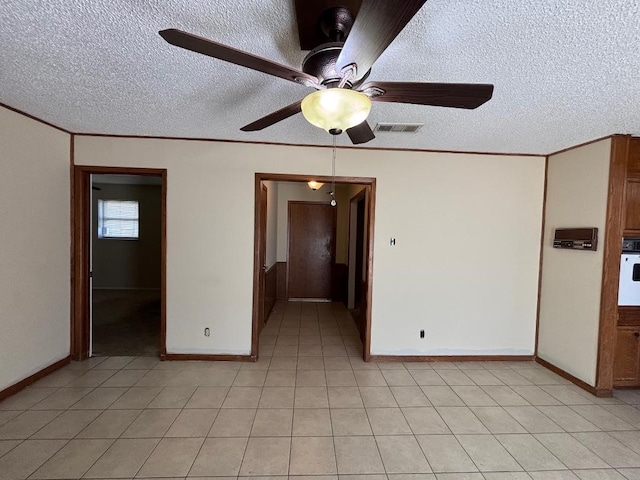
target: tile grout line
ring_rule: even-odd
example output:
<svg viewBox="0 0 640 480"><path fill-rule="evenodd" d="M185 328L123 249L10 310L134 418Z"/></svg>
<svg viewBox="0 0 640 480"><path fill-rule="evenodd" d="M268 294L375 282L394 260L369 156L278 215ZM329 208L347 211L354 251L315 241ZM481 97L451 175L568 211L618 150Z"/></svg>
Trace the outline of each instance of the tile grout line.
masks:
<svg viewBox="0 0 640 480"><path fill-rule="evenodd" d="M105 451L84 471L81 477L83 478L99 461L111 448L116 443L120 440L123 439L122 436L127 429L138 419L147 408L149 404L154 400L152 399L146 407L141 409L140 413L132 421L115 439L111 439L112 441ZM143 462L142 462L140 467L133 476L134 478L159 444L162 439L158 439L158 441L155 446L147 456ZM108 410L110 406L114 404L120 398L130 390L134 386L130 386L125 392L107 406L103 411L103 413ZM118 371L122 371L128 365L134 361L133 359L125 365ZM164 388L162 388L154 398L155 399L162 392ZM79 432L74 439L81 433ZM101 415L100 413L96 419ZM109 378L113 377L113 375L110 377Z"/></svg>
<svg viewBox="0 0 640 480"><path fill-rule="evenodd" d="M31 479L33 475L56 455L74 440L76 439L77 435L89 425L88 423L84 428L70 439L63 439L67 441L57 450L36 468L32 473L26 477ZM64 410L64 412L57 416L56 419L63 415L63 413L69 412L71 407L79 402L98 388L101 384L105 382L115 374L115 372L105 379L101 383L94 387L86 394ZM95 439L98 440L111 440L111 442L103 454L99 456L99 458L115 443L116 439ZM82 474L82 478L93 466L98 460L97 458ZM96 365L85 372L77 378L84 376L87 373L94 370L97 365ZM104 363L107 359L97 364ZM96 419L100 414L93 419L92 421ZM68 388L76 388L74 387L65 387ZM43 427L37 431L42 430ZM32 435L33 437L37 432Z"/></svg>
<svg viewBox="0 0 640 480"><path fill-rule="evenodd" d="M83 476L95 466L95 465L110 449L114 444L120 440L151 439L158 439L157 443L144 460L133 476L135 478L156 449L168 431L171 425L167 428L162 436L158 437L124 437L122 436L144 412L148 410L151 411L156 409L149 409L149 405L169 386L161 386L161 387L157 394L147 403L146 407L141 408L139 414L132 421L113 441L103 454L84 472ZM117 402L117 400L133 388L146 388L144 387L135 387L135 383L127 389L124 393L110 404L103 412L107 411L111 405ZM119 371L124 371L125 367L135 360L131 360L128 364L123 366ZM170 423L173 424L177 418L177 417ZM114 411L119 409L110 409ZM151 372L150 368L147 373Z"/></svg>
<svg viewBox="0 0 640 480"><path fill-rule="evenodd" d="M587 405L602 410L608 414L620 420L620 421L628 424L627 420L606 409L606 405L616 405L607 403L603 404L592 402L588 402L568 405L558 398L557 395L561 395L564 397L563 390L559 388L557 389L553 388L547 389L543 387L566 387L566 385L553 383L546 383L554 379L547 380L543 379L542 378L541 383L531 382L528 383L529 386L538 388L543 391L551 397L558 400L559 406L566 408L568 408L585 421L591 422L585 417L584 417L573 408L575 407ZM465 400L461 398L453 388L453 386L445 382L445 384L460 400L464 404L459 408L465 408L469 409L482 425L488 430L488 434L495 438L498 443L509 455L509 457L513 459L516 464L522 468L522 465L517 460L498 439L497 436L502 434L495 434L488 429L486 423L477 416L470 405ZM330 387L327 375L328 371L324 362L328 357L324 355L323 334L323 330L320 326L319 313L318 316L318 321L319 325L318 332L322 354L318 357L322 359L323 367L322 371L324 372L325 388L327 392L327 402L328 400L328 391ZM293 421L295 417L295 405L297 388L298 388L297 378L294 379L293 392L293 411L291 421L291 429L289 453L289 463L288 472L291 473L291 459L294 436L293 435ZM246 437L247 443L245 444L245 448L241 464L244 462L247 450L248 444L251 438L251 431L254 425L258 410L260 410L260 401L264 393L266 378L270 370L271 366L270 364L266 366L265 381L262 385L260 397L258 400L258 405L256 408L256 414L253 419L248 437ZM397 400L397 394L393 392L392 388L384 376L385 380L385 388L390 390L396 404L393 408L397 408L401 411L402 416L409 426L409 429L413 438L417 440L415 432L407 420L405 413L400 406ZM485 389L486 386L480 385L471 377L468 377L473 381L474 385L491 398L497 403L496 408L499 408L506 412L513 421L520 425L520 422L511 415L505 408L511 405L503 405L490 395ZM341 337L342 345L346 351L345 338L346 334L348 331L344 328L345 326L344 320L333 315L332 321L337 325L339 332L339 336ZM298 318L298 324L300 327L298 331L298 354L296 357L296 362L295 377L297 377L297 373L305 370L300 370L298 364L300 357L300 353L299 349L300 343L300 339L302 335L301 331L303 315L302 309L299 309ZM583 433L581 432L569 432L558 424L558 427L562 433L567 434L585 448L593 454L596 458L600 458L605 464L610 465L606 462L596 453L577 439L575 436L576 433ZM329 410L329 419L331 426L331 433L334 449L334 460L336 463L336 473L338 469L337 458L337 452L335 442L336 439L332 424L332 409L329 404L328 412ZM530 402L523 398L523 402L527 403L526 407L533 407L533 409L555 424L555 421L540 409L545 405L530 404ZM514 374L519 375L524 379L533 378L534 373L531 372L532 368L524 369L528 371L527 376L523 376L519 372L523 369L516 369L508 365L504 368L512 372ZM351 360L358 357L352 357L351 351L347 351L346 356L339 355L337 358L345 358L349 361L350 370L339 370L340 372L345 371L350 371L355 376L354 364ZM74 405L81 401L84 397L82 397L73 404L65 408L62 413L47 423L47 425L68 411L78 411L95 410L93 409L72 409L73 405ZM186 403L185 403L176 417L172 422L165 432L165 434L158 440L158 444L163 438L174 438L172 437L165 437L166 433L168 432L172 425L174 425L178 417L186 410ZM113 410L116 411L121 409L111 409L108 407L105 409L95 409L97 410L101 410L101 413L80 431L72 440L76 439L80 433L90 425L105 412L109 410ZM241 366L235 371L234 379L231 386L228 389L223 400L223 404L234 385L233 385L240 374L239 372L243 370ZM148 405L150 404L170 386L164 385L145 408L141 409L139 415L144 411L149 410ZM536 435L531 433L525 428L526 434L521 434L530 436L543 446L546 451L555 458L557 458L553 452L549 451L547 447L537 440ZM379 446L377 443L377 437L372 429L372 435L376 444L377 450L382 462L385 471L386 473L387 468L381 455ZM189 470L190 472L196 459L198 458L205 442L209 438L207 433L207 436L202 441L200 448L196 454ZM363 408L367 417L370 429L371 427L371 423L368 409L377 407L373 406L368 408L363 402ZM90 395L95 390L103 388L110 388L100 386L109 379L105 379L104 382L94 387L84 396ZM116 440L112 440L112 442L105 452L95 461L98 462L117 440L122 438L122 432ZM513 388L513 386L508 384L503 384L502 386L506 387L515 395L521 396ZM10 452L15 448L27 441L29 439L16 439L19 443L10 450L4 453L6 454ZM361 389L364 385L360 385L356 379L356 385L361 401L363 401ZM609 430L600 430L600 429L595 432L601 432L614 438ZM468 376L467 371L462 369L459 365L455 365L456 369ZM403 363L404 370L408 371L412 378L415 380L411 370ZM630 431L638 432L638 428L634 425L629 424ZM209 430L210 433L212 427L222 408L219 408L213 421L212 426ZM64 387L57 387L56 390L51 392L50 396L57 391L68 387L62 386ZM457 441L459 436L463 436L466 434L451 434ZM627 444L616 439L616 441L625 446L625 448L629 448L633 451ZM422 389L425 386L417 385L424 396L428 398ZM622 405L630 405L633 409L636 406L625 402L619 404ZM436 406L431 405L435 412L440 416ZM192 398L199 387L197 385L196 388L189 398ZM123 366L120 370L116 370L112 376L125 369ZM130 386L122 395L131 390L135 386ZM32 411L30 407L29 409L22 411L18 416L28 411ZM425 454L425 458L429 467L433 470L428 460ZM95 367L92 367L77 378L79 378ZM32 436L43 429L46 425L41 427ZM71 440L65 439L61 440L68 440L61 448L68 444ZM314 305L313 307L318 314L318 306ZM51 455L49 459L57 454L58 450ZM559 463L566 467L566 465L558 459ZM472 463L477 466L477 464L471 458ZM116 398L110 405L118 401ZM441 377L438 371L435 370L437 375ZM6 422L5 424L13 420L14 417ZM464 452L469 452L461 446ZM47 458L41 466L49 460ZM44 399L43 397L38 403L42 402ZM481 472L478 476L484 476ZM335 388L341 388L343 387L335 386ZM93 463L89 469L89 470L93 467ZM380 371L378 368L374 371ZM142 464L143 466L146 462L146 460ZM131 423L135 422L134 418ZM613 470L618 471L615 467ZM107 371L111 369L103 369ZM122 431L126 431L127 427ZM335 357L335 352L330 352L334 354ZM568 390L567 394L571 393ZM569 469L568 469L568 471L574 471ZM323 314L326 316L326 312ZM483 365L482 368L486 368ZM487 368L486 371L490 371ZM75 380L71 380L72 383ZM76 388L82 388L81 386ZM514 406L520 406L519 404ZM460 444L459 440L457 444ZM152 451L155 451L155 447ZM622 466L620 469L624 469ZM383 475L389 475L388 473ZM283 319L281 319L282 324ZM421 448L419 442L418 444ZM526 472L528 471L522 469ZM447 423L442 420L446 424Z"/></svg>
<svg viewBox="0 0 640 480"><path fill-rule="evenodd" d="M145 465L149 460L160 444L166 438L183 438L181 437L168 437L166 436L171 428L186 409L185 408L186 406L193 397L198 390L199 386L198 384L191 394L178 413L169 426L165 431L162 437L158 441L145 460L145 461L141 463L139 468L133 476L133 478L137 478L139 473L143 469ZM187 470L187 474L185 477L189 475L198 456L203 447L205 442L207 441L206 435L202 440L202 442L198 451L193 458L191 464ZM170 386L167 386L162 388L154 400L167 388ZM216 418L220 412L218 408L218 413L216 413ZM198 438L196 437L186 437L189 438ZM153 399L149 404L153 403ZM215 417L213 421L215 422ZM211 425L213 428L213 423Z"/></svg>
<svg viewBox="0 0 640 480"><path fill-rule="evenodd" d="M598 458L611 468L615 469L616 468L603 458L595 451L591 448L583 443L577 438L575 437L574 433L590 433L588 432L565 432L592 453ZM618 440L613 437L606 431L600 432L610 437L615 441ZM622 445L630 450L634 451L624 445ZM597 431L593 433L598 433Z"/></svg>

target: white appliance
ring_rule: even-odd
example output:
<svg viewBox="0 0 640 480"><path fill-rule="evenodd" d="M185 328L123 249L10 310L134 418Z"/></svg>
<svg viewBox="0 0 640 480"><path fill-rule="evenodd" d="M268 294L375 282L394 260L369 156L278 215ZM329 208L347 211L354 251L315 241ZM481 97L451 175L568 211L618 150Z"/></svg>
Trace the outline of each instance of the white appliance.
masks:
<svg viewBox="0 0 640 480"><path fill-rule="evenodd" d="M640 306L640 253L623 253L621 257L620 274L618 300L618 306Z"/></svg>

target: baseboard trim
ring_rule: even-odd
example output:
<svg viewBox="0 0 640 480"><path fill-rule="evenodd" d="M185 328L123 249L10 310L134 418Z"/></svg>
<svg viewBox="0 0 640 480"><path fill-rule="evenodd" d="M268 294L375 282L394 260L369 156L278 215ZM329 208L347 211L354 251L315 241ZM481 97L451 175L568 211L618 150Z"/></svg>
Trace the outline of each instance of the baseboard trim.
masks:
<svg viewBox="0 0 640 480"><path fill-rule="evenodd" d="M167 353L161 354L160 359L164 361L228 361L251 362L256 362L256 357L249 355L237 355L215 354L188 354Z"/></svg>
<svg viewBox="0 0 640 480"><path fill-rule="evenodd" d="M534 355L467 355L435 356L428 355L422 356L378 355L370 355L370 361L375 362L452 362L493 361L530 361L534 360Z"/></svg>
<svg viewBox="0 0 640 480"><path fill-rule="evenodd" d="M69 356L46 367L24 379L0 391L0 401L1 401L18 392L49 374L69 364L71 360L71 356Z"/></svg>
<svg viewBox="0 0 640 480"><path fill-rule="evenodd" d="M609 389L598 389L590 385L562 369L539 357L535 357L535 361L539 364L576 385L586 391L598 397L613 397L613 391Z"/></svg>

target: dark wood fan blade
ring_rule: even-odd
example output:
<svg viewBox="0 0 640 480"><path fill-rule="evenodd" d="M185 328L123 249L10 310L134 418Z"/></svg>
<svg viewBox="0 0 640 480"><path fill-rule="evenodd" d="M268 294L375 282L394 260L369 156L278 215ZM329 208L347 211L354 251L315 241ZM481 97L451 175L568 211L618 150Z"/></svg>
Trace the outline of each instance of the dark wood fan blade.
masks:
<svg viewBox="0 0 640 480"><path fill-rule="evenodd" d="M360 144L365 143L375 138L375 136L370 126L366 120L360 124L356 126L346 130L347 134L351 140L353 144Z"/></svg>
<svg viewBox="0 0 640 480"><path fill-rule="evenodd" d="M426 0L363 0L357 16L336 63L336 68L338 72L348 65L356 63L357 67L357 79L362 78L388 46L403 29L406 25L420 9Z"/></svg>
<svg viewBox="0 0 640 480"><path fill-rule="evenodd" d="M394 82L371 82L362 86L359 90L373 92L380 90L385 93L378 95L372 94L371 100L378 102L391 102L471 109L475 109L492 98L494 86L489 84L464 84L442 83Z"/></svg>
<svg viewBox="0 0 640 480"><path fill-rule="evenodd" d="M266 116L241 128L242 131L256 131L261 130L296 114L301 112L301 106L302 100L300 100Z"/></svg>
<svg viewBox="0 0 640 480"><path fill-rule="evenodd" d="M244 52L222 44L176 29L169 29L158 32L168 43L188 50L242 66L278 77L298 83L307 84L318 84L317 78L311 75L271 61L267 59Z"/></svg>

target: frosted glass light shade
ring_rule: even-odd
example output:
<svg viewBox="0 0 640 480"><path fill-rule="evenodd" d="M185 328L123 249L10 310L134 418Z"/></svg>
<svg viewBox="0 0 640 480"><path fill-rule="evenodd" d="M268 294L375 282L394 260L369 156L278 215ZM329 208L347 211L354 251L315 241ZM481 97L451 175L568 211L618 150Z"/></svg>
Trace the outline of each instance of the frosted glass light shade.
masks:
<svg viewBox="0 0 640 480"><path fill-rule="evenodd" d="M365 94L352 90L340 88L332 88L313 92L304 98L301 104L302 113L308 122L329 132L331 129L345 130L361 123L366 119L371 109L371 100Z"/></svg>
<svg viewBox="0 0 640 480"><path fill-rule="evenodd" d="M312 180L312 181L307 182L309 188L313 190L317 190L321 188L324 184L325 183L317 182Z"/></svg>

